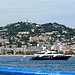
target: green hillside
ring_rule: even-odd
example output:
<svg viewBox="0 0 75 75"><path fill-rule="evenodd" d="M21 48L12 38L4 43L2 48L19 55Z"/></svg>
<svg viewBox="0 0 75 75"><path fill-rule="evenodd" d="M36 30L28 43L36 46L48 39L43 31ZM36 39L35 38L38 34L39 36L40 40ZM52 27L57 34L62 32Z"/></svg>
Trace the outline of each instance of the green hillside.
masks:
<svg viewBox="0 0 75 75"><path fill-rule="evenodd" d="M22 22L19 22L11 24L4 26L6 27L0 27L0 34L1 36L3 32L5 32L5 36L9 36L7 37L11 36L15 36L19 33L17 32L23 32L27 31L31 33L29 35L33 36L38 35L40 35L42 33L56 31L58 31L60 35L64 35L66 36L64 37L69 39L73 37L74 35L75 37L75 29L74 29L67 27L64 25L59 24L55 22L56 23L51 23L41 24L39 25L35 23ZM50 36L55 37L56 34L53 34ZM30 30L32 29L36 30L33 32ZM66 31L66 33L63 33L63 31ZM38 26L37 27L37 25L38 25Z"/></svg>

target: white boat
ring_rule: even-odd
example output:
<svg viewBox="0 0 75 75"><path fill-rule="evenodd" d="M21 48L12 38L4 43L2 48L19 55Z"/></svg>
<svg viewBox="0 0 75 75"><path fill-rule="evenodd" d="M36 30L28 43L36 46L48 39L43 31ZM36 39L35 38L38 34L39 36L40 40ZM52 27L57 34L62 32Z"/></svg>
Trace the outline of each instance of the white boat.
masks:
<svg viewBox="0 0 75 75"><path fill-rule="evenodd" d="M72 56L67 56L64 54L59 54L55 51L51 51L47 50L47 51L38 52L38 53L33 55L35 56L30 59L32 60L67 60Z"/></svg>

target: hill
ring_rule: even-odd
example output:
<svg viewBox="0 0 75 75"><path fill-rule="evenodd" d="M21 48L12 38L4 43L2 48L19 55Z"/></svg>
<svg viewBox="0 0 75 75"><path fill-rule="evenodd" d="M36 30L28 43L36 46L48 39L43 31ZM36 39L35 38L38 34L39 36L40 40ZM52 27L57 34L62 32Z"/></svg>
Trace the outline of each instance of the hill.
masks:
<svg viewBox="0 0 75 75"><path fill-rule="evenodd" d="M72 43L71 39L74 38L75 34L75 29L70 28L65 26L66 25L59 24L55 22L56 23L52 23L40 24L25 22L18 22L16 23L11 24L4 26L6 27L0 27L0 35L2 38L6 38L15 37L20 38L22 42L23 41L29 40L29 37L32 36L37 36L35 35L39 36L40 35L45 36L49 36L54 37L55 40L60 39L58 40L62 41L63 37L65 41L67 38L67 41L71 41ZM21 38L20 37L20 33L22 35Z"/></svg>

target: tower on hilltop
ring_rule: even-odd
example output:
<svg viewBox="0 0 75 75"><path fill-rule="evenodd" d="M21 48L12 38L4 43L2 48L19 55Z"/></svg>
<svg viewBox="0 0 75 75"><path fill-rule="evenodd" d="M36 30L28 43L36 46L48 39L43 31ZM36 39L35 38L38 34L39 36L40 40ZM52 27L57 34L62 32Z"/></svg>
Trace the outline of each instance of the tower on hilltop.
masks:
<svg viewBox="0 0 75 75"><path fill-rule="evenodd" d="M28 25L28 18L26 21L26 25Z"/></svg>

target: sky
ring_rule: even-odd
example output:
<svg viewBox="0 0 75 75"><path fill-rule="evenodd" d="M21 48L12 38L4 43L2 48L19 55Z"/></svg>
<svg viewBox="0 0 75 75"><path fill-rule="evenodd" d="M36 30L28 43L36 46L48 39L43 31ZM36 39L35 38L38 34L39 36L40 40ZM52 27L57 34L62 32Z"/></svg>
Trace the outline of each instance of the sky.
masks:
<svg viewBox="0 0 75 75"><path fill-rule="evenodd" d="M0 0L0 26L6 26L7 24L14 23L20 21L26 22L27 18L28 20L28 21L33 23L42 24L52 22L52 23L56 22L60 24L66 25L66 26L71 28L75 28L75 0Z"/></svg>

